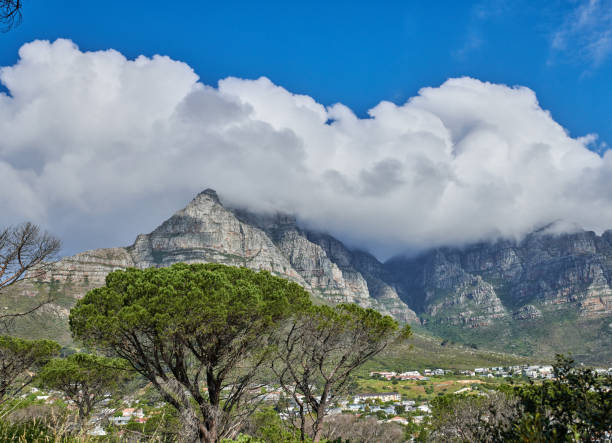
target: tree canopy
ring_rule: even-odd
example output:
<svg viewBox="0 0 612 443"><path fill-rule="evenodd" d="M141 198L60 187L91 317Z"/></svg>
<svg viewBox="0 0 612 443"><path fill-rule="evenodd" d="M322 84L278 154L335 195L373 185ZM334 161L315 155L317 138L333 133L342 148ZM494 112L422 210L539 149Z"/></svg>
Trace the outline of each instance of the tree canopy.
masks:
<svg viewBox="0 0 612 443"><path fill-rule="evenodd" d="M365 309L353 304L341 304L334 307L322 306L312 306L308 309L297 312L287 327L280 331L278 342L278 353L272 367L283 388L298 406L301 438L306 439L306 416L310 415L313 422L312 436L316 442L321 438L321 426L331 401L343 392L350 382L353 371L364 363L384 350L389 344L408 338L411 333L409 325L401 329L395 320L372 309Z"/></svg>
<svg viewBox="0 0 612 443"><path fill-rule="evenodd" d="M89 354L76 353L64 358L54 358L43 367L38 376L40 382L44 387L61 391L78 406L79 417L82 422L90 415L94 407L104 400L106 394L115 392L127 377L128 373L125 362L120 359L107 358Z"/></svg>
<svg viewBox="0 0 612 443"><path fill-rule="evenodd" d="M558 355L554 368L554 379L545 381L539 384L530 383L529 385L516 387L514 391L520 399L524 408L523 417L518 427L518 431L522 437L531 441L603 441L612 431L612 374L600 374L589 368L575 368L573 359Z"/></svg>
<svg viewBox="0 0 612 443"><path fill-rule="evenodd" d="M70 312L70 327L75 337L90 345L127 360L133 368L153 383L166 401L178 409L185 426L185 440L191 434L203 441L213 442L236 434L241 420L250 412L244 400L255 393L253 382L259 368L268 360L271 351L270 336L280 322L310 304L309 295L301 286L265 272L214 264L177 264L167 268L131 269L109 273L105 286L88 292Z"/></svg>
<svg viewBox="0 0 612 443"><path fill-rule="evenodd" d="M0 403L13 396L17 395L22 389L33 381L34 374L32 371L44 364L51 358L59 353L60 349L60 345L50 340L38 340L32 341L9 336L0 336Z"/></svg>

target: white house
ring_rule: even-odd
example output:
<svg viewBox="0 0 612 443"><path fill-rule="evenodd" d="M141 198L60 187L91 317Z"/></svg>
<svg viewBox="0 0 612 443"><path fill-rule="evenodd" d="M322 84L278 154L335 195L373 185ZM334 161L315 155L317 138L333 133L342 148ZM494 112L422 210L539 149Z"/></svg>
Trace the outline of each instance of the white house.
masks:
<svg viewBox="0 0 612 443"><path fill-rule="evenodd" d="M401 395L396 392L390 392L388 393L375 393L359 394L355 395L354 399L354 403L364 402L368 400L379 400L383 402L392 401L401 401Z"/></svg>

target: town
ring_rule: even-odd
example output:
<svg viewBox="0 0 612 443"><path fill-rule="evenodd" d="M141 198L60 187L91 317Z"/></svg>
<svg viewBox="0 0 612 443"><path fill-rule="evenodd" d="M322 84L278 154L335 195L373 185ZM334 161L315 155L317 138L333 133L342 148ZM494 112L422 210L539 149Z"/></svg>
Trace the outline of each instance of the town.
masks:
<svg viewBox="0 0 612 443"><path fill-rule="evenodd" d="M553 367L549 365L525 365L490 367L465 370L445 369L439 368L399 372L391 371L370 371L367 376L358 377L359 381L357 392L336 396L325 414L330 417L346 414L375 417L379 423L392 423L404 426L414 423L421 424L431 412L430 400L436 396L444 393L461 394L486 392L492 382L504 383L511 377L518 383L522 382L554 379ZM139 424L144 426L151 418L159 416L168 405L159 399L155 401L145 400L153 390L149 384L137 392L125 396L118 401L109 393L91 417L87 426L88 434L94 436L105 436L110 431L122 435L129 428ZM278 385L268 384L257 388L262 392L260 400L279 411L281 420L290 420L296 416L297 404L285 395ZM69 409L76 409L74 402L64 396L62 392L53 390L46 391L32 386L30 392L20 395L22 399L31 403L51 405L59 403L63 404ZM612 375L612 368L594 368L595 373L602 376ZM374 386L369 382L385 382ZM297 399L304 398L299 393ZM373 388L368 392L367 387Z"/></svg>

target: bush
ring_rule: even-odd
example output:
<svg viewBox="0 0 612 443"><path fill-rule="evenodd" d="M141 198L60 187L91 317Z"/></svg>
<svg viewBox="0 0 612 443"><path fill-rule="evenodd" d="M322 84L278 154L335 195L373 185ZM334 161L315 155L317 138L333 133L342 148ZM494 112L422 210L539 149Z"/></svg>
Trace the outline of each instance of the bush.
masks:
<svg viewBox="0 0 612 443"><path fill-rule="evenodd" d="M554 369L555 379L536 384L531 382L526 386L514 387L514 391L519 397L525 409L524 417L517 426L518 437L532 439L541 436L547 441L563 440L576 441L605 441L612 428L612 375L600 376L591 369L579 369L574 367L574 361L558 354Z"/></svg>
<svg viewBox="0 0 612 443"><path fill-rule="evenodd" d="M62 435L44 422L39 420L33 420L19 423L11 423L4 421L0 421L0 441L4 442L27 443L31 442L44 443L61 443L76 442L75 439Z"/></svg>

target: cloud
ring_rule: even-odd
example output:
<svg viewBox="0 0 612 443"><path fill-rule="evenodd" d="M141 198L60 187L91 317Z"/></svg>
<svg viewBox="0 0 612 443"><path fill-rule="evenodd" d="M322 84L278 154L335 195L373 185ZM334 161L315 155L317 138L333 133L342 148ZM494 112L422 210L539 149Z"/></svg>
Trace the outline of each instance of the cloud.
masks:
<svg viewBox="0 0 612 443"><path fill-rule="evenodd" d="M596 68L606 61L612 53L612 0L587 0L579 3L577 7L568 14L560 28L554 33L551 42L553 53L562 54L574 60L586 61Z"/></svg>
<svg viewBox="0 0 612 443"><path fill-rule="evenodd" d="M462 42L461 46L452 51L451 55L458 60L465 60L471 54L482 48L486 43L486 38L484 38L483 25L490 21L506 15L513 12L508 0L481 0L470 7L469 19L465 37Z"/></svg>
<svg viewBox="0 0 612 443"><path fill-rule="evenodd" d="M68 253L95 247L130 244L138 232L148 232L206 187L215 188L226 203L262 211L294 212L309 227L328 231L352 245L369 248L383 258L403 251L503 237L519 237L552 221L601 230L612 226L612 154L608 151L601 156L587 148L596 142L595 136L573 138L541 108L531 89L489 83L470 78L450 79L438 87L426 87L401 106L383 101L369 111L369 118L359 118L343 104L325 107L309 96L294 94L264 78L253 80L225 78L215 87L203 85L189 65L159 56L129 60L116 51L82 52L69 40L35 41L21 47L17 64L0 69L0 80L10 93L0 95L0 178L1 225L27 219L41 223L64 239Z"/></svg>

